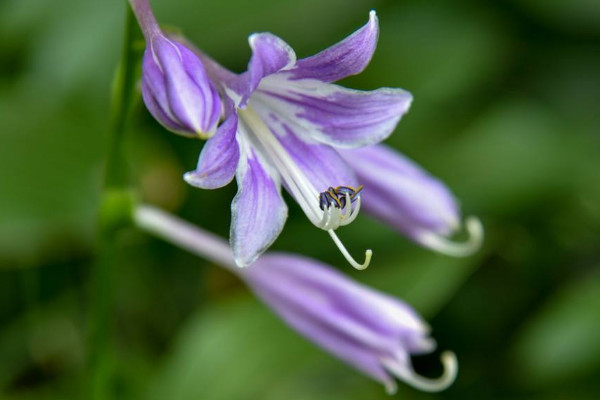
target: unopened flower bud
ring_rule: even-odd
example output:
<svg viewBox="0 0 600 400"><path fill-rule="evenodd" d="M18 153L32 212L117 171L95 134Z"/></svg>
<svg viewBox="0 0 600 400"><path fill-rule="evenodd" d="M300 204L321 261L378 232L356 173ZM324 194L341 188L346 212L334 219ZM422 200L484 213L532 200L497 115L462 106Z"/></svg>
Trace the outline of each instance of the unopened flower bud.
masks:
<svg viewBox="0 0 600 400"><path fill-rule="evenodd" d="M221 111L221 100L214 84L209 80L202 62L194 52L184 45L166 36L160 29L153 15L147 0L131 0L132 7L144 34L147 46L143 57L142 74L142 93L144 102L154 118L166 128L174 132L188 136L211 137L215 132Z"/></svg>

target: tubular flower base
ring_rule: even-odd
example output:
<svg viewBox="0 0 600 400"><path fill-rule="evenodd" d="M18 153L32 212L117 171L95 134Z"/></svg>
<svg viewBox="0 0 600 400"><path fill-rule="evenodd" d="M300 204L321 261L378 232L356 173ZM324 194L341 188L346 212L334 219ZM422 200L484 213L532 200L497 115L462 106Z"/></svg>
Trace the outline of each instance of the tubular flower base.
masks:
<svg viewBox="0 0 600 400"><path fill-rule="evenodd" d="M152 207L142 206L135 213L135 221L139 227L189 251L222 265L243 279L257 296L291 327L324 349L370 377L384 384L389 393L394 393L396 389L395 377L423 391L440 391L453 384L458 371L456 357L451 351L442 353L441 359L445 372L438 380L419 376L412 367L410 356L435 351L436 344L429 334L430 328L408 305L392 297L355 282L328 266L310 259L283 253L268 253L259 259L252 268L242 269L237 268L232 252L225 241L188 223Z"/></svg>

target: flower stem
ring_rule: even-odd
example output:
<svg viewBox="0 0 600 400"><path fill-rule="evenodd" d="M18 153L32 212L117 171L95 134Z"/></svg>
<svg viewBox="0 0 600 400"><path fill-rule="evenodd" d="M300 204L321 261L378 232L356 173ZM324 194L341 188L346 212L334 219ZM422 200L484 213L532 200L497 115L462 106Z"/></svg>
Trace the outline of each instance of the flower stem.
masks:
<svg viewBox="0 0 600 400"><path fill-rule="evenodd" d="M140 205L136 207L134 214L134 220L136 225L143 230L184 249L218 264L239 275L243 270L237 267L228 243L221 238L215 235L161 210L155 207L147 205Z"/></svg>
<svg viewBox="0 0 600 400"><path fill-rule="evenodd" d="M97 258L91 268L90 281L91 296L88 347L88 358L89 380L86 385L86 398L94 400L105 400L114 398L111 388L113 378L114 356L111 343L111 329L113 302L112 288L117 250L116 235L122 228L132 224L132 214L134 197L130 188L126 162L124 155L123 142L127 119L135 88L135 71L139 55L134 44L141 35L136 27L134 16L128 6L125 26L123 51L121 61L115 77L111 102L111 115L104 184L99 213Z"/></svg>
<svg viewBox="0 0 600 400"><path fill-rule="evenodd" d="M136 60L139 56L139 52L136 48L135 43L139 37L139 31L135 23L135 17L128 7L125 24L124 41L121 62L116 73L112 94L111 105L110 133L104 184L106 188L122 188L128 186L128 177L126 173L125 162L122 145L126 122L135 87L135 76Z"/></svg>

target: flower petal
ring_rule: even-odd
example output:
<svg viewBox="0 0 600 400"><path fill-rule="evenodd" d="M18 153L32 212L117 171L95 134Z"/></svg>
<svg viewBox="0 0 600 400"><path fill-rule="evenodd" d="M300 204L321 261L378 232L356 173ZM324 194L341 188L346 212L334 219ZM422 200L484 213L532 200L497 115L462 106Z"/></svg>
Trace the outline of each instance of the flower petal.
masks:
<svg viewBox="0 0 600 400"><path fill-rule="evenodd" d="M318 344L363 372L384 383L391 391L394 387L394 382L389 373L382 366L382 359L396 360L398 354L418 354L432 352L435 348L435 342L429 335L429 327L410 306L392 297L355 282L336 270L314 260L284 253L270 253L261 258L255 267L240 273L257 295L275 310L287 323Z"/></svg>
<svg viewBox="0 0 600 400"><path fill-rule="evenodd" d="M395 387L394 381L381 364L382 356L389 356L401 345L391 337L368 332L371 326L368 322L360 323L360 316L353 317L353 307L348 305L349 313L343 309L336 310L338 300L347 300L335 296L342 294L351 295L359 286L341 274L313 260L285 254L268 254L259 260L254 268L246 270L242 275L256 294L280 316L289 325L322 347L361 371L389 387ZM380 350L375 349L359 338L366 335ZM362 307L369 312L378 311L377 308ZM362 297L353 300L353 305L361 303ZM354 334L344 329L354 330ZM334 288L343 285L339 290ZM307 268L305 272L300 270Z"/></svg>
<svg viewBox="0 0 600 400"><path fill-rule="evenodd" d="M428 231L444 234L448 234L460 227L460 218L456 201L447 187L440 181L433 177L409 159L386 146L380 145L359 149L343 150L339 153L347 160L351 161L357 166L356 172L361 182L370 195L362 197L363 210L381 221L390 225L413 239L421 232Z"/></svg>
<svg viewBox="0 0 600 400"><path fill-rule="evenodd" d="M196 170L185 173L184 178L190 185L205 189L214 189L227 185L234 177L239 161L239 148L236 138L237 125L238 121L237 114L233 113L221 124L217 130L216 134L207 141L203 148L199 158Z"/></svg>
<svg viewBox="0 0 600 400"><path fill-rule="evenodd" d="M164 90L150 90L145 80L142 80L141 86L142 98L146 107L153 117L164 127L169 130L188 137L197 137L196 133L189 132L185 127L174 120L174 116L167 114L168 109L163 108L158 104L165 103L166 95Z"/></svg>
<svg viewBox="0 0 600 400"><path fill-rule="evenodd" d="M375 11L371 11L369 15L369 21L361 28L340 42L328 48L313 56L298 60L295 66L290 72L294 79L316 79L326 82L333 82L339 80L348 76L357 74L363 71L370 61L376 48L379 32L378 20Z"/></svg>
<svg viewBox="0 0 600 400"><path fill-rule="evenodd" d="M232 203L232 220L230 232L230 239L237 266L244 267L250 265L273 243L283 228L287 215L287 207L281 196L279 185L252 150L242 151L244 159L240 160L237 172L238 191Z"/></svg>
<svg viewBox="0 0 600 400"><path fill-rule="evenodd" d="M280 38L270 33L257 33L249 36L249 43L252 50L252 56L246 72L238 76L231 84L227 94L232 98L238 107L245 107L247 101L254 91L258 86L263 78L284 69L290 68L296 61L296 55L292 48Z"/></svg>
<svg viewBox="0 0 600 400"><path fill-rule="evenodd" d="M153 37L145 52L143 60L143 73L142 78L144 83L145 99L153 98L154 102L148 108L159 106L163 113L152 112L155 117L165 114L169 118L165 121L159 120L168 129L171 121L184 128L184 132L190 135L194 133L205 136L211 136L217 124L221 108L221 102L213 83L209 81L201 61L192 51L185 46L173 40L167 38L161 34Z"/></svg>
<svg viewBox="0 0 600 400"><path fill-rule="evenodd" d="M383 88L372 91L362 91L344 88L333 84L328 84L315 80L303 80L295 81L278 74L264 79L254 96L288 122L302 126L312 140L339 147L360 147L377 143L387 138L393 131L403 115L407 112L412 100L412 94L401 89Z"/></svg>
<svg viewBox="0 0 600 400"><path fill-rule="evenodd" d="M318 143L310 143L302 140L300 136L306 136L295 132L303 129L295 126L293 130L290 125L271 112L267 107L251 102L252 106L275 135L286 150L297 166L319 192L326 191L329 187L342 185L358 187L358 181L352 168L332 147Z"/></svg>
<svg viewBox="0 0 600 400"><path fill-rule="evenodd" d="M264 302L271 306L274 311L290 326L322 348L375 380L384 384L389 392L394 392L396 388L396 383L389 373L383 368L379 355L360 343L342 335L316 319L304 314L293 305L281 300L281 296L271 295L268 291L257 292L257 294Z"/></svg>

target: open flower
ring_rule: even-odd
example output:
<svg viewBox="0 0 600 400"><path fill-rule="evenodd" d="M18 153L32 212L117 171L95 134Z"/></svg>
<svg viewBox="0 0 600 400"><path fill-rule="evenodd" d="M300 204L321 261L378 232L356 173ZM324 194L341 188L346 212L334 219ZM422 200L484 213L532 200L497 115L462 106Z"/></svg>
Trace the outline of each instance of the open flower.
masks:
<svg viewBox="0 0 600 400"><path fill-rule="evenodd" d="M364 197L363 204L364 212L389 225L421 245L452 256L467 256L480 248L483 238L483 229L478 219L474 217L467 218L465 224L469 237L465 242L453 242L448 237L462 228L461 218L456 200L448 188L440 181L429 174L405 156L384 145L376 145L357 149L340 150L342 157L356 165L355 172L361 183L367 188L369 195Z"/></svg>
<svg viewBox="0 0 600 400"><path fill-rule="evenodd" d="M282 183L314 225L328 232L344 256L354 268L363 269L368 265L372 253L367 250L365 263L360 264L351 257L335 233L335 229L354 220L360 207L359 182L351 166L338 153L338 148L356 148L380 142L389 136L410 106L413 96L401 89L383 88L372 91L360 91L344 88L330 83L348 76L360 73L368 64L375 49L378 33L378 18L372 10L367 24L339 43L311 57L297 60L294 51L281 39L269 33L251 34L249 41L253 53L247 71L239 75L232 74L198 51L211 78L218 84L226 102L224 122L202 150L196 170L185 174L186 181L194 186L211 189L227 184L236 176L239 190L232 203L231 242L236 261L241 266L249 265L272 244L283 228L288 210L279 191Z"/></svg>
<svg viewBox="0 0 600 400"><path fill-rule="evenodd" d="M198 56L181 43L171 38L167 38L158 25L147 0L129 0L142 29L147 45L143 59L142 94L144 102L154 118L166 128L174 132L187 136L207 138L213 135L216 129L221 111L221 101L215 86L208 78L203 65Z"/></svg>
<svg viewBox="0 0 600 400"><path fill-rule="evenodd" d="M479 248L484 233L476 218L468 218L465 225L471 237L464 243L454 243L448 237L462 226L455 200L447 188L405 157L376 144L388 137L411 104L412 96L402 89L383 88L373 91L358 91L331 84L337 80L361 72L368 64L374 52L378 36L378 24L375 12L371 11L367 24L339 43L311 57L297 60L294 51L281 39L269 33L252 34L249 39L252 55L247 71L238 75L227 70L182 38L165 37L158 27L146 0L130 0L150 46L145 55L142 87L145 103L157 120L173 131L209 138L200 155L196 170L184 174L185 181L196 187L211 189L222 187L236 177L239 191L233 200L230 239L237 264L246 267L271 245L283 228L287 215L287 207L281 196L281 184L293 196L311 222L328 233L349 263L358 269L367 268L372 250L367 250L362 264L354 260L335 233L335 229L353 222L361 207L361 188L365 188L367 199L365 210L422 245L450 255L466 256ZM213 135L221 108L223 121ZM216 95L215 85L223 99Z"/></svg>
<svg viewBox="0 0 600 400"><path fill-rule="evenodd" d="M441 353L445 372L438 380L420 376L413 370L410 356L435 351L436 344L429 334L430 328L412 308L398 299L379 292L353 281L329 266L307 258L281 253L267 253L257 261L252 268L243 269L237 268L232 252L225 241L188 223L150 206L141 206L135 211L134 218L139 227L177 245L227 268L245 281L258 297L294 329L324 349L370 377L384 384L389 393L396 391L395 377L423 391L440 391L452 384L457 374L457 360L452 352Z"/></svg>

